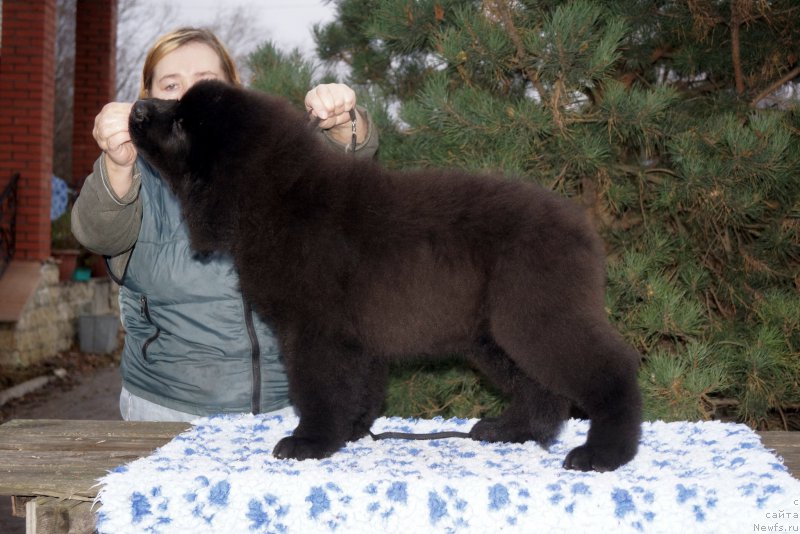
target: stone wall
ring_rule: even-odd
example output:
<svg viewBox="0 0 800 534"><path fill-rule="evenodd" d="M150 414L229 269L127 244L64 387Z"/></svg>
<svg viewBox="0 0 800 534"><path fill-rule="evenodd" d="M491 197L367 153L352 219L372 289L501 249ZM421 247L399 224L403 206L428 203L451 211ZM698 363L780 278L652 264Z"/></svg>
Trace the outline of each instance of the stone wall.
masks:
<svg viewBox="0 0 800 534"><path fill-rule="evenodd" d="M107 278L93 278L87 281L59 283L58 267L52 263L45 262L42 267L42 275L33 297L28 301L18 322L14 323L0 323L0 366L26 366L44 359L71 348L78 340L78 320L81 315L119 314L117 299L119 287Z"/></svg>

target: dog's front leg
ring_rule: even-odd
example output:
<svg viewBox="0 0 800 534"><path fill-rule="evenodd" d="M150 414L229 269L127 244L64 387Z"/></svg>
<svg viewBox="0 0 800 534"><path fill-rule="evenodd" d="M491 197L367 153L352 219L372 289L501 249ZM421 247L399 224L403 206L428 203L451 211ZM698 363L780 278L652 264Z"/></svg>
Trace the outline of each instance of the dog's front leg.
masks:
<svg viewBox="0 0 800 534"><path fill-rule="evenodd" d="M300 417L300 422L291 435L279 441L272 453L279 458L306 459L327 457L343 447L347 441L357 439L366 434L375 418L379 415L385 391L387 368L385 363L364 353L357 344L343 342L341 338L316 335L303 335L292 351L286 355L291 400Z"/></svg>

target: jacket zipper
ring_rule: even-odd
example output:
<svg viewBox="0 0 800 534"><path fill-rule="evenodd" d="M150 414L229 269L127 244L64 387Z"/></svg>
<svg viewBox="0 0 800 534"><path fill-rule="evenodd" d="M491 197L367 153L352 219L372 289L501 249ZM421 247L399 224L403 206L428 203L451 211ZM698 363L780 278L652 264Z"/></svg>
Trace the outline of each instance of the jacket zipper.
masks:
<svg viewBox="0 0 800 534"><path fill-rule="evenodd" d="M146 295L140 295L140 315L147 320L148 323L154 326L152 320L149 309L148 301ZM142 347L142 355L144 360L148 362L147 350L150 344L158 338L160 334L160 329L156 326L156 332L145 341Z"/></svg>
<svg viewBox="0 0 800 534"><path fill-rule="evenodd" d="M246 328L251 342L252 383L251 409L253 414L259 414L261 402L261 382L260 345L256 333L253 320L253 312L249 303L243 298Z"/></svg>

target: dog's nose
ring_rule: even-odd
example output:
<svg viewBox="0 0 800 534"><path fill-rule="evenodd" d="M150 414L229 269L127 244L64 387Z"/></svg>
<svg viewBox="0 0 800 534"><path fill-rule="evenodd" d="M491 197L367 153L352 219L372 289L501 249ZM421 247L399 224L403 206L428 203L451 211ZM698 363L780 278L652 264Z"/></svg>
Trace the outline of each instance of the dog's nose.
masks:
<svg viewBox="0 0 800 534"><path fill-rule="evenodd" d="M146 103L140 99L139 101L135 102L131 110L130 118L130 122L135 123L141 123L147 120L147 116Z"/></svg>

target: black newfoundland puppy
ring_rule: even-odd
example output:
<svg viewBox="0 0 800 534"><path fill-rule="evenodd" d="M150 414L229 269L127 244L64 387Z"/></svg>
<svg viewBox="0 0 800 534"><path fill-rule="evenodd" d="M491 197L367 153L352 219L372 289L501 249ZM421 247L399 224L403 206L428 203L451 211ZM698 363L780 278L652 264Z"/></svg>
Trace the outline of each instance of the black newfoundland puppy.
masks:
<svg viewBox="0 0 800 534"><path fill-rule="evenodd" d="M452 170L391 171L322 146L305 116L283 99L217 82L201 82L192 87L180 101L137 101L130 116L130 132L135 146L162 174L181 203L193 247L199 254L226 253L233 257L244 297L277 334L288 374L291 400L300 417L298 428L274 447L276 457L302 459L328 457L349 441L365 436L382 408L389 360L461 352L511 398L509 407L499 418L480 420L469 433L476 440L516 442L534 440L546 448L556 437L573 404L592 420L586 443L570 451L563 464L569 469L606 471L615 469L635 457L640 433L641 398L636 379L640 356L620 338L609 323L604 306L604 247L579 206L534 184Z"/></svg>

